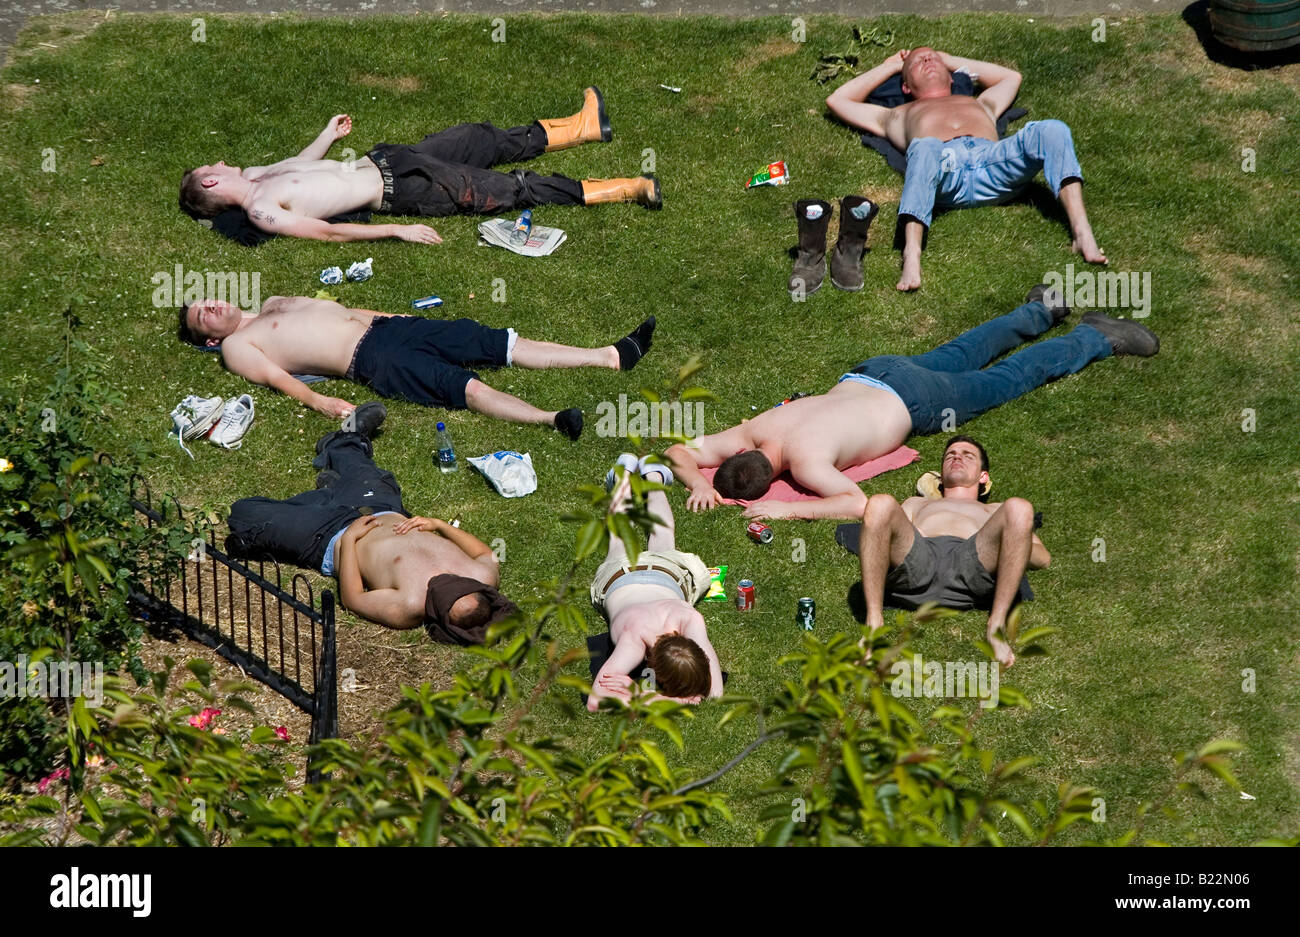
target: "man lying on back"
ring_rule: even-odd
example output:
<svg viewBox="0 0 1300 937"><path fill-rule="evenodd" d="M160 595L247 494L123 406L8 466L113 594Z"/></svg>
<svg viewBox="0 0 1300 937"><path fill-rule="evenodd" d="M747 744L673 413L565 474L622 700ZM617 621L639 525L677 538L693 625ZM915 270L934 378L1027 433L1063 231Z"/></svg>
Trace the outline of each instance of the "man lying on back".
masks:
<svg viewBox="0 0 1300 937"><path fill-rule="evenodd" d="M522 169L509 173L491 170L496 164L529 160L545 152L612 138L603 98L595 86L586 89L583 109L568 118L542 120L503 131L489 123L463 124L429 135L418 144L380 144L358 160L341 162L323 158L335 141L351 133L352 121L346 113L335 116L312 143L296 155L267 166L239 168L221 161L185 172L180 187L180 207L195 218L210 218L230 208L241 208L254 226L268 233L339 242L393 238L420 243L441 243L437 231L425 224L329 224L326 219L363 210L396 215L446 216L459 213L486 214L549 204L591 205L604 202L637 201L656 209L662 204L659 183L653 176L577 181L561 175L542 176Z"/></svg>
<svg viewBox="0 0 1300 937"><path fill-rule="evenodd" d="M405 630L426 624L439 641L462 644L481 643L487 625L510 614L516 607L498 593L499 565L491 550L478 538L441 520L407 514L396 478L373 462L371 438L385 418L384 406L376 401L358 407L354 416L355 431L334 431L318 441L313 465L321 470L314 489L284 500L261 497L244 498L232 505L226 549L235 557L273 558L338 577L342 606L388 628Z"/></svg>
<svg viewBox="0 0 1300 937"><path fill-rule="evenodd" d="M552 425L571 439L577 439L583 428L583 413L577 406L561 411L544 411L512 395L491 388L463 365L517 366L530 369L592 367L628 370L650 349L656 319L652 315L629 335L603 348L579 348L521 338L513 329L491 329L469 319L441 320L349 308L330 300L279 296L267 299L259 313L248 313L229 303L214 298L180 307L178 337L199 348L220 348L227 368L253 382L272 387L328 416L341 418L353 409L349 402L315 393L294 374L315 374L361 381L381 395L426 405L470 410L513 422Z"/></svg>

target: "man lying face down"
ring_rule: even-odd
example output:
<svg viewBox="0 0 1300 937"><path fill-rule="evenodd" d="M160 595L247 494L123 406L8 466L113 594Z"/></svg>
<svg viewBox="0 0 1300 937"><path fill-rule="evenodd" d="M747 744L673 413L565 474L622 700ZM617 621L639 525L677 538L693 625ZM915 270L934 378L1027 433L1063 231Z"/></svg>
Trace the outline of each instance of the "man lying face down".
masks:
<svg viewBox="0 0 1300 937"><path fill-rule="evenodd" d="M233 556L282 560L338 577L340 598L344 608L387 627L404 630L426 624L437 641L461 644L481 643L488 625L509 615L517 608L497 591L500 570L492 551L480 539L441 520L406 514L396 477L373 463L371 438L385 417L383 405L373 401L359 406L353 416L355 431L335 431L318 440L313 466L321 469L315 489L284 500L256 497L239 500L231 508L227 549Z"/></svg>
<svg viewBox="0 0 1300 937"><path fill-rule="evenodd" d="M650 666L657 696L691 704L723 694L723 680L718 657L708 638L705 620L693 606L707 593L711 576L699 556L676 549L674 517L665 492L657 489L647 496L647 508L657 521L649 534L647 548L633 560L619 537L611 537L605 562L598 568L590 589L592 604L608 621L614 650L595 676L587 709L597 711L603 698L626 700L631 698L633 676L643 661ZM607 487L617 486L611 502L611 512L625 512L630 504L630 482L625 473L638 470L647 480L668 486L674 482L671 470L665 465L638 459L627 452L616 463L625 470L621 478L613 468L606 478Z"/></svg>

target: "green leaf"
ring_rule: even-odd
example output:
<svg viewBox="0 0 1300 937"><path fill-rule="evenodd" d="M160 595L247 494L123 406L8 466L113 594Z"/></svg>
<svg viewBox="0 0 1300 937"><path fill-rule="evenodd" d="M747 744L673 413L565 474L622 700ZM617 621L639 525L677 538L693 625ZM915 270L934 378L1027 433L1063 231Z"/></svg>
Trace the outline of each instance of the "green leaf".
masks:
<svg viewBox="0 0 1300 937"><path fill-rule="evenodd" d="M575 560L581 561L591 555L600 544L603 538L605 527L604 519L594 519L585 523L576 538L575 555Z"/></svg>
<svg viewBox="0 0 1300 937"><path fill-rule="evenodd" d="M642 740L638 744L644 754L651 762L664 780L671 784L673 776L661 751L652 741Z"/></svg>
<svg viewBox="0 0 1300 937"><path fill-rule="evenodd" d="M1198 751L1197 758L1203 758L1225 752L1239 751L1244 749L1244 745L1233 740L1227 739L1222 739L1209 742Z"/></svg>
<svg viewBox="0 0 1300 937"><path fill-rule="evenodd" d="M863 771L858 750L849 738L844 738L841 743L841 755L845 770L859 798L859 802L863 802L867 799Z"/></svg>
<svg viewBox="0 0 1300 937"><path fill-rule="evenodd" d="M680 393L679 398L682 402L701 401L713 401L717 399L715 394L703 387L690 387L685 389Z"/></svg>
<svg viewBox="0 0 1300 937"><path fill-rule="evenodd" d="M86 812L95 823L101 826L104 826L104 816L99 804L93 795L89 790L83 790L80 794L80 800Z"/></svg>
<svg viewBox="0 0 1300 937"><path fill-rule="evenodd" d="M185 668L194 674L204 688L210 686L212 666L207 660L200 658L192 658L186 662Z"/></svg>
<svg viewBox="0 0 1300 937"><path fill-rule="evenodd" d="M1012 760L1000 766L996 772L995 777L1000 780L1007 780L1019 774L1026 769L1038 763L1040 759L1036 756L1024 756Z"/></svg>

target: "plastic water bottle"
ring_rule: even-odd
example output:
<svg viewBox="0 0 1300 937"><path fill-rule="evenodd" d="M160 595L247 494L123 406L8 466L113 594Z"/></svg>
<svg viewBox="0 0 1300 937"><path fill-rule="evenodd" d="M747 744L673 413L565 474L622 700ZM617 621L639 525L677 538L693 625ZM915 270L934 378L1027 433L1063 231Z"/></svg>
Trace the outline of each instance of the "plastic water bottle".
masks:
<svg viewBox="0 0 1300 937"><path fill-rule="evenodd" d="M510 236L510 242L516 246L523 246L527 241L531 232L532 222L531 209L525 209L521 214L515 223Z"/></svg>
<svg viewBox="0 0 1300 937"><path fill-rule="evenodd" d="M442 473L450 473L458 471L458 464L451 437L443 422L436 423L437 437L436 461Z"/></svg>

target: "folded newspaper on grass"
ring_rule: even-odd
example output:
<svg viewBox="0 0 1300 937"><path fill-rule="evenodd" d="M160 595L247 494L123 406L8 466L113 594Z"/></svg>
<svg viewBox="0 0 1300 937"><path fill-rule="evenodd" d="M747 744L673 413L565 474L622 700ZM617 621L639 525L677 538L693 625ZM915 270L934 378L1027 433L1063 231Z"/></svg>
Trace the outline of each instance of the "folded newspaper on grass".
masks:
<svg viewBox="0 0 1300 937"><path fill-rule="evenodd" d="M470 457L469 462L485 476L502 496L509 498L526 496L538 489L537 477L532 465L530 454L523 454L513 451L499 451L482 457Z"/></svg>
<svg viewBox="0 0 1300 937"><path fill-rule="evenodd" d="M551 254L567 239L567 235L562 229L552 228L534 224L525 245L517 245L510 242L510 236L514 229L514 221L506 218L493 218L478 224L478 230L481 244L503 247L516 253L526 256L545 256Z"/></svg>

